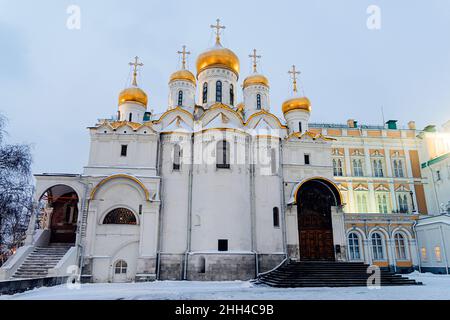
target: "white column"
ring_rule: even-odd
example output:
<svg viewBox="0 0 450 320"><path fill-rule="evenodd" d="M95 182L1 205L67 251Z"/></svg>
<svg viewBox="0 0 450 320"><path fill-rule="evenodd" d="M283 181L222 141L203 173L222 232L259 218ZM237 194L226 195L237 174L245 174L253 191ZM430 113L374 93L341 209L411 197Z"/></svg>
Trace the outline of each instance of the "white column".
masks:
<svg viewBox="0 0 450 320"><path fill-rule="evenodd" d="M354 183L350 182L348 184L348 199L347 210L349 213L353 213L356 212L356 208L354 198L353 184Z"/></svg>
<svg viewBox="0 0 450 320"><path fill-rule="evenodd" d="M394 183L392 182L393 181L389 182L389 187L391 198L392 206L392 210L396 212L398 208L396 196Z"/></svg>
<svg viewBox="0 0 450 320"><path fill-rule="evenodd" d="M377 213L378 211L376 204L375 192L373 182L369 181L368 183L369 197L368 206L369 212L373 213Z"/></svg>
<svg viewBox="0 0 450 320"><path fill-rule="evenodd" d="M369 147L364 147L365 163L365 176L370 177L372 176L371 162L370 159L370 152L368 148Z"/></svg>
<svg viewBox="0 0 450 320"><path fill-rule="evenodd" d="M349 153L349 151L348 147L344 147L344 158L346 173L345 171L345 176L352 176L351 165L351 161Z"/></svg>

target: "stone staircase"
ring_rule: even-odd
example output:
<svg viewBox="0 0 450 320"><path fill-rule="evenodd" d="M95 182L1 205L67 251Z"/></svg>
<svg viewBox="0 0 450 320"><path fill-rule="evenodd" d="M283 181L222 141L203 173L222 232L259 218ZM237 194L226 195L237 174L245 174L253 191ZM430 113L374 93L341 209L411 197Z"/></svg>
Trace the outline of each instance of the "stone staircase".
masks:
<svg viewBox="0 0 450 320"><path fill-rule="evenodd" d="M255 282L257 284L263 284L275 287L344 287L367 286L368 277L372 274L367 273L369 265L364 263L348 262L290 262L270 272L259 275ZM381 279L380 284L383 286L419 285L423 284L415 281L389 271L380 271Z"/></svg>
<svg viewBox="0 0 450 320"><path fill-rule="evenodd" d="M26 259L18 269L12 276L13 279L25 279L42 278L48 276L48 270L56 266L57 264L66 253L72 245L69 244L52 244L45 247L36 247L29 255Z"/></svg>

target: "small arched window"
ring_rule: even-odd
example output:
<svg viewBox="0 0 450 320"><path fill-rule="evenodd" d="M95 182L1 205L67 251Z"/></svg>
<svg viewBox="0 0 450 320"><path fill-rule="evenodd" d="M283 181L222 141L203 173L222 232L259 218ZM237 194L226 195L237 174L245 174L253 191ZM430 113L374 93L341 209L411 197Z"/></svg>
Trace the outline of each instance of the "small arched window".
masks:
<svg viewBox="0 0 450 320"><path fill-rule="evenodd" d="M224 168L229 169L230 167L230 144L225 140L221 140L223 141L218 141L216 145L216 167L219 168Z"/></svg>
<svg viewBox="0 0 450 320"><path fill-rule="evenodd" d="M118 260L115 264L114 269L114 273L117 274L126 274L127 272L127 263L123 260Z"/></svg>
<svg viewBox="0 0 450 320"><path fill-rule="evenodd" d="M278 207L274 207L273 210L273 223L274 227L280 227L280 220L279 213L279 209Z"/></svg>
<svg viewBox="0 0 450 320"><path fill-rule="evenodd" d="M207 103L208 89L208 83L206 82L204 83L203 83L202 100L203 103Z"/></svg>
<svg viewBox="0 0 450 320"><path fill-rule="evenodd" d="M407 259L406 250L405 239L403 235L399 233L396 233L394 237L395 241L396 257L399 260L405 260Z"/></svg>
<svg viewBox="0 0 450 320"><path fill-rule="evenodd" d="M230 105L233 106L234 106L234 88L233 84L230 84Z"/></svg>
<svg viewBox="0 0 450 320"><path fill-rule="evenodd" d="M261 110L261 95L259 94L257 94L256 98L257 102L256 100L257 107L257 110Z"/></svg>
<svg viewBox="0 0 450 320"><path fill-rule="evenodd" d="M173 148L173 170L177 171L180 170L181 158L181 148L179 144L175 144Z"/></svg>
<svg viewBox="0 0 450 320"><path fill-rule="evenodd" d="M177 106L182 106L183 104L183 92L181 89L178 93L178 102Z"/></svg>
<svg viewBox="0 0 450 320"><path fill-rule="evenodd" d="M132 113L129 113L129 122L132 122Z"/></svg>
<svg viewBox="0 0 450 320"><path fill-rule="evenodd" d="M118 208L109 212L105 217L103 221L103 224L124 224L135 225L137 224L136 219L136 218L133 212L128 209L124 208Z"/></svg>
<svg viewBox="0 0 450 320"><path fill-rule="evenodd" d="M373 259L376 260L384 260L384 253L383 238L378 232L374 232L371 237L372 247Z"/></svg>
<svg viewBox="0 0 450 320"><path fill-rule="evenodd" d="M361 253L359 236L354 232L351 232L348 237L349 255L350 260L360 260L361 258Z"/></svg>
<svg viewBox="0 0 450 320"><path fill-rule="evenodd" d="M220 80L216 82L216 102L222 102L222 83Z"/></svg>

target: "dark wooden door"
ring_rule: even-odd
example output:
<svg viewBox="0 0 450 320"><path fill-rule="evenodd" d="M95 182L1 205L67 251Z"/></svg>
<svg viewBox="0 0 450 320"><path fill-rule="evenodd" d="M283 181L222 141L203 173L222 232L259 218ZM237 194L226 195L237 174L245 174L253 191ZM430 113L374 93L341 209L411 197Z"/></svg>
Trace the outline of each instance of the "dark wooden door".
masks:
<svg viewBox="0 0 450 320"><path fill-rule="evenodd" d="M330 206L326 206L326 201L324 201L322 194L317 195L315 191L308 196L304 197L303 202L300 206L298 214L298 221L300 256L301 260L312 261L335 261L331 214Z"/></svg>

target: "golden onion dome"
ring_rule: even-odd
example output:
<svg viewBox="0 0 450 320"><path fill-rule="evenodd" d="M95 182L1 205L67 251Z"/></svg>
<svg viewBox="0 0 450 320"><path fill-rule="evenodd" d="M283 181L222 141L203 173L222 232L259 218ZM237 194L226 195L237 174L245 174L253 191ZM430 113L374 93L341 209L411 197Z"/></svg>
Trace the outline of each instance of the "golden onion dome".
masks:
<svg viewBox="0 0 450 320"><path fill-rule="evenodd" d="M196 65L197 67L197 76L206 69L214 67L223 68L227 69L233 72L239 77L240 65L239 60L235 53L229 49L222 47L219 42L213 47L202 53L198 56Z"/></svg>
<svg viewBox="0 0 450 320"><path fill-rule="evenodd" d="M196 82L196 79L194 75L189 71L185 69L183 69L173 73L170 77L169 83L173 81L181 80L182 81L188 81L194 84L195 86Z"/></svg>
<svg viewBox="0 0 450 320"><path fill-rule="evenodd" d="M148 100L147 94L141 89L136 86L132 86L121 91L119 95L119 105L123 104L127 102L131 102L140 104L145 107L147 106Z"/></svg>
<svg viewBox="0 0 450 320"><path fill-rule="evenodd" d="M306 97L295 97L297 98L293 98L286 101L282 104L282 108L283 114L285 114L290 111L295 110L303 110L309 112L311 112L311 104L308 98Z"/></svg>
<svg viewBox="0 0 450 320"><path fill-rule="evenodd" d="M268 79L264 76L260 74L252 74L244 80L243 87L244 89L249 86L254 85L263 85L269 87L269 83Z"/></svg>

